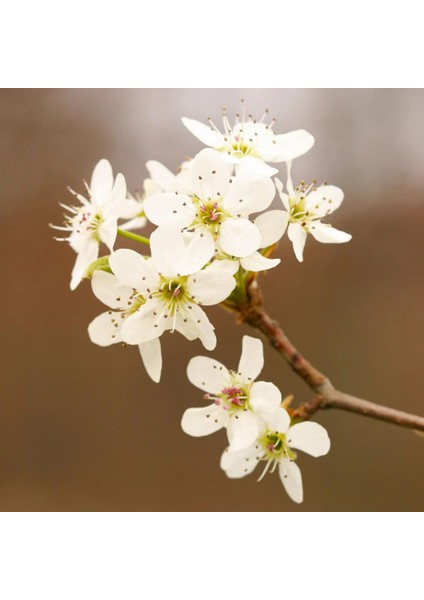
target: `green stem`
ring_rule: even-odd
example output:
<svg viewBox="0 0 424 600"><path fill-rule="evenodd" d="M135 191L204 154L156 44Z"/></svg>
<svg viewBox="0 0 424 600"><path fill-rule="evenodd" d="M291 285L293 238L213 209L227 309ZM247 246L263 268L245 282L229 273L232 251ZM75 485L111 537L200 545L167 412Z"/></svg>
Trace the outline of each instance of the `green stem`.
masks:
<svg viewBox="0 0 424 600"><path fill-rule="evenodd" d="M150 245L150 240L147 238L122 229L118 228L117 233L121 236L138 242L146 245Z"/></svg>

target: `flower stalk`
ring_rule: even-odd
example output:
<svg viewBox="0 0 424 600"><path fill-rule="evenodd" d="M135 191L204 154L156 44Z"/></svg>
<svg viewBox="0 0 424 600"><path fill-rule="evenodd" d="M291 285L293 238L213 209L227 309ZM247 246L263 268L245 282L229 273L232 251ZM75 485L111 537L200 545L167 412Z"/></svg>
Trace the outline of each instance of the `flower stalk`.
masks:
<svg viewBox="0 0 424 600"><path fill-rule="evenodd" d="M290 409L292 419L307 420L319 410L324 409L337 408L419 431L424 431L424 417L412 414L362 399L338 390L331 382L328 377L321 372L301 354L288 338L278 323L270 317L263 305L263 296L257 280L253 279L249 283L246 290L246 302L237 307L239 322L245 322L265 335L271 344L284 358L296 374L300 376L315 394L314 398L310 401L301 405L296 409Z"/></svg>
<svg viewBox="0 0 424 600"><path fill-rule="evenodd" d="M144 237L129 231L119 228L117 230L118 235L119 235L128 239L150 246L150 242L149 238Z"/></svg>

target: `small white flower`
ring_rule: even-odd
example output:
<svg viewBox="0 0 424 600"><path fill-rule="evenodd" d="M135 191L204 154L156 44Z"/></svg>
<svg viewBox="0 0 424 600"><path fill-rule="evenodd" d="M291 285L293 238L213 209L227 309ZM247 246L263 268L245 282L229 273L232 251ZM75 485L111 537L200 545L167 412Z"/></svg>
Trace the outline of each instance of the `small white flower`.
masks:
<svg viewBox="0 0 424 600"><path fill-rule="evenodd" d="M69 232L69 237L61 239L69 242L74 251L78 254L72 274L70 287L73 291L78 285L84 276L88 267L98 256L99 245L102 241L112 251L117 235L117 220L121 217L125 218L133 210L126 199L126 185L124 176L119 173L114 181L111 164L103 158L95 165L90 184L87 188L89 199L70 190L80 202L81 206L77 207L62 205L70 214L66 216L65 227L52 226L56 229Z"/></svg>
<svg viewBox="0 0 424 600"><path fill-rule="evenodd" d="M127 202L129 206L126 214L122 215L122 218L129 219L120 224L120 228L129 231L136 230L144 228L147 222L147 219L144 214L143 203L148 194L150 186L150 180L145 179L143 183L143 193L135 192L134 194L128 193ZM156 187L154 192L156 194Z"/></svg>
<svg viewBox="0 0 424 600"><path fill-rule="evenodd" d="M287 233L289 238L293 245L294 252L299 262L303 262L303 252L308 232L318 241L324 243L344 243L350 241L352 236L329 225L322 223L321 219L335 211L342 203L344 196L342 189L332 185L322 185L316 188L313 183L309 186L301 185L294 188L289 172L287 184L288 194L284 193L282 182L275 178L276 186L286 211L283 233L288 224Z"/></svg>
<svg viewBox="0 0 424 600"><path fill-rule="evenodd" d="M104 271L95 271L91 279L92 289L96 297L111 309L96 317L88 326L89 336L92 342L104 347L123 341L121 333L122 326L126 319L136 312L146 301L142 294L135 289L120 282L116 276ZM139 344L140 354L147 372L154 382L159 382L161 374L162 362L160 339L155 339Z"/></svg>
<svg viewBox="0 0 424 600"><path fill-rule="evenodd" d="M259 175L254 177L243 175L232 176L233 166L227 162L223 161L219 154L209 149L204 149L192 161L191 171L193 194L189 195L170 192L152 196L145 201L145 213L149 220L159 226L172 224L186 232L194 232L201 235L205 245L214 247L218 253L223 252L235 258L244 258L252 256L260 249L268 245L269 236L263 241L261 226L264 231L270 230L272 218L266 223L259 220L259 225L248 218L250 214L263 211L268 208L274 198L275 190L270 177ZM282 235L281 226L277 235Z"/></svg>
<svg viewBox="0 0 424 600"><path fill-rule="evenodd" d="M326 431L320 424L309 422L304 422L296 424L290 427L290 418L286 410L281 407L273 411L259 410L263 419L260 425L260 432L257 438L249 447L235 452L230 446L223 454L221 458L221 467L230 478L241 478L251 473L260 461L265 461L266 464L259 481L263 478L271 466L272 473L278 465L280 479L288 495L294 502L301 503L303 499L303 490L301 472L295 461L297 456L293 449L298 449L312 456L317 457L327 454L330 448L330 441Z"/></svg>
<svg viewBox="0 0 424 600"><path fill-rule="evenodd" d="M191 174L190 176L191 160L184 161L176 176L166 167L158 161L150 160L146 164L150 177L143 180L143 194L136 193L132 199L133 204L136 208L130 216L130 220L120 225L121 228L127 230L140 229L144 227L147 220L144 213L144 203L147 198L154 195L170 191L182 193L191 193Z"/></svg>
<svg viewBox="0 0 424 600"><path fill-rule="evenodd" d="M187 374L191 383L207 393L203 398L209 400L213 403L205 407L187 409L182 417L181 426L185 433L197 437L211 434L225 427L232 450L237 451L250 446L258 436L260 429L260 420L259 414L261 410L274 410L281 404L281 393L275 385L269 382L255 381L262 369L264 360L262 342L258 339L245 335L243 339L242 352L237 371L231 371L217 361L208 357L198 356L192 359L188 365Z"/></svg>
<svg viewBox="0 0 424 600"><path fill-rule="evenodd" d="M193 135L206 145L225 154L230 162L237 165L237 169L253 171L271 176L278 171L265 163L275 163L286 162L305 154L314 144L314 137L305 130L298 130L283 134L276 135L273 131L274 120L269 124L264 123L267 111L259 122L254 120L251 115L246 119L237 114L235 123L232 127L225 113L222 117L224 132L220 132L210 118L208 126L196 120L183 117L182 122Z"/></svg>
<svg viewBox="0 0 424 600"><path fill-rule="evenodd" d="M213 305L225 300L234 288L236 283L232 274L201 269L209 260L213 251L213 241L208 248L199 235L192 236L188 244L174 227L162 227L153 232L150 239L152 257L147 259L132 250L123 249L113 252L109 260L110 267L121 283L139 291L146 301L124 320L121 330L122 340L129 344L140 344L158 338L165 330L178 331L190 340L199 338L206 349L211 350L217 345L214 329L200 305Z"/></svg>
<svg viewBox="0 0 424 600"><path fill-rule="evenodd" d="M149 191L148 195L153 195L153 193L164 192L176 192L184 194L192 194L192 184L191 169L193 164L192 160L185 160L179 168L177 174L172 173L168 168L158 161L151 160L146 163L146 167L149 173L150 177L147 181L149 182Z"/></svg>

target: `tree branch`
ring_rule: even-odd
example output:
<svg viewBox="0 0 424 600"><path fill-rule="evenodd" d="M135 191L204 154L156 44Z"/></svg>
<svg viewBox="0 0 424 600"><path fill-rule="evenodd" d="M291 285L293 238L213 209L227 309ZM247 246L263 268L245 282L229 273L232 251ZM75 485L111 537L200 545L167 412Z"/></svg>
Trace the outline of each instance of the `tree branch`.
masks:
<svg viewBox="0 0 424 600"><path fill-rule="evenodd" d="M277 322L270 317L263 306L263 296L256 279L252 279L247 285L247 293L245 302L235 307L233 304L232 309L238 311L240 322L245 322L262 332L268 339L273 347L283 356L290 366L306 383L316 394L314 398L293 411L292 416L306 421L316 412L321 409L337 408L420 431L424 431L424 417L414 415L374 403L337 390L328 378L315 367L305 358L300 353L287 337Z"/></svg>

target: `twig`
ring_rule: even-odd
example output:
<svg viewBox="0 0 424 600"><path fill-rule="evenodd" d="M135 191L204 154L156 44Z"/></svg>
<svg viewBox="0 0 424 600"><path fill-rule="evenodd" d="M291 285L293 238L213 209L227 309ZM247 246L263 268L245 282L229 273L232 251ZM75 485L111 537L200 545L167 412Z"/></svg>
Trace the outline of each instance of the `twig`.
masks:
<svg viewBox="0 0 424 600"><path fill-rule="evenodd" d="M307 420L320 409L337 408L420 431L424 431L424 417L411 414L374 403L337 390L328 378L309 362L300 353L287 337L277 322L270 317L263 306L263 296L256 279L254 279L248 283L246 301L232 309L238 311L240 322L245 322L262 332L268 339L273 347L282 355L291 367L307 384L316 394L314 398L293 411L292 417Z"/></svg>

